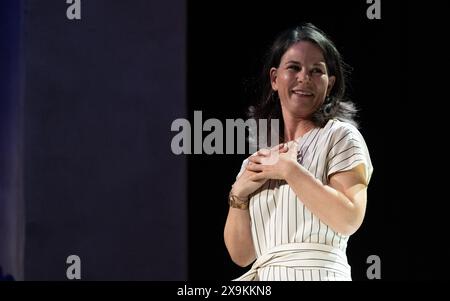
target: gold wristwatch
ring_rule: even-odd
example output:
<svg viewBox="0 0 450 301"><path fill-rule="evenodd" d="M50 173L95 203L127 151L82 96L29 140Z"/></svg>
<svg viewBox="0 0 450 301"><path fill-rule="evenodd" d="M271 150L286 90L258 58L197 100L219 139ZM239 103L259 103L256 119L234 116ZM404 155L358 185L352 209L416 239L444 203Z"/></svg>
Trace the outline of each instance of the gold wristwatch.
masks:
<svg viewBox="0 0 450 301"><path fill-rule="evenodd" d="M239 209L243 210L247 210L249 207L249 198L246 198L244 199L232 194L232 193L230 190L228 201L230 207Z"/></svg>

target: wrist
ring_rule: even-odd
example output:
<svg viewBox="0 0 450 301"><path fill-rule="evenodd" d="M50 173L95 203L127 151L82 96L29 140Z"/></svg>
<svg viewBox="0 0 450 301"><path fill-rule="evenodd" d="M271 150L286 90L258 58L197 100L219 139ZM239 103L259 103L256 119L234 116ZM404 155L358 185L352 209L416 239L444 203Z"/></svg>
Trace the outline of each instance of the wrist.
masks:
<svg viewBox="0 0 450 301"><path fill-rule="evenodd" d="M228 197L228 202L230 207L239 209L244 210L248 210L249 204L249 198L247 197L240 197L232 193L234 192L231 190Z"/></svg>
<svg viewBox="0 0 450 301"><path fill-rule="evenodd" d="M298 176L298 174L302 172L302 167L298 162L294 161L289 161L288 167L285 170L284 180L285 178L286 182L288 182L292 181L294 178Z"/></svg>
<svg viewBox="0 0 450 301"><path fill-rule="evenodd" d="M242 192L237 186L233 185L230 191L230 195L231 194L241 199L244 199L248 197L249 196L243 193Z"/></svg>

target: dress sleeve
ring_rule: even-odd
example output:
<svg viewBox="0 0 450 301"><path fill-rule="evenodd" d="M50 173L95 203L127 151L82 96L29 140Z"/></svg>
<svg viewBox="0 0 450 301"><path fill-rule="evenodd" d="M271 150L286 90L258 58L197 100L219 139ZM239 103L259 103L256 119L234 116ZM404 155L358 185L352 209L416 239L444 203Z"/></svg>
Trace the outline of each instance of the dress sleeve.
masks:
<svg viewBox="0 0 450 301"><path fill-rule="evenodd" d="M360 132L353 126L340 129L336 132L331 142L331 146L327 156L327 175L328 179L333 174L338 172L347 171L352 169L360 164L364 164L366 172L366 183L368 184L372 175L373 169L368 149L364 139Z"/></svg>

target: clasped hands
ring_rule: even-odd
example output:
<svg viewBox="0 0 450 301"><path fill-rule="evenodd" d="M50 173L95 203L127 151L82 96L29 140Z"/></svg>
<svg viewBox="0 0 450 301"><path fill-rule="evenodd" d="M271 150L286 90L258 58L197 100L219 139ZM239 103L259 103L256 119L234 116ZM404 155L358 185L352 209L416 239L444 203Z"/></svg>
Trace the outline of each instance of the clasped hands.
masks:
<svg viewBox="0 0 450 301"><path fill-rule="evenodd" d="M249 162L246 167L247 170L255 172L255 174L251 176L251 180L256 181L266 179L276 179L285 180L294 167L299 164L297 163L298 143L295 141L290 141L292 142L280 144L270 149L262 149L248 158Z"/></svg>
<svg viewBox="0 0 450 301"><path fill-rule="evenodd" d="M248 162L243 173L232 186L231 194L240 198L246 198L262 186L268 179L278 179L287 180L288 175L292 174L293 169L299 166L297 159L297 152L298 146L297 142L293 141L287 144L280 144L270 149L262 149L248 158Z"/></svg>

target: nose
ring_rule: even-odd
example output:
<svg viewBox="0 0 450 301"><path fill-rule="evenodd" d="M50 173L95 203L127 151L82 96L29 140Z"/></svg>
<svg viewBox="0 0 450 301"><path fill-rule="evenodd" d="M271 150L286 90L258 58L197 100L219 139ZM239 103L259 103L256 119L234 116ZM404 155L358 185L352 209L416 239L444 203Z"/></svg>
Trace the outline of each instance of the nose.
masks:
<svg viewBox="0 0 450 301"><path fill-rule="evenodd" d="M305 68L301 68L303 69L299 72L298 71L297 78L298 82L304 83L305 82L310 81L310 77L306 69Z"/></svg>

